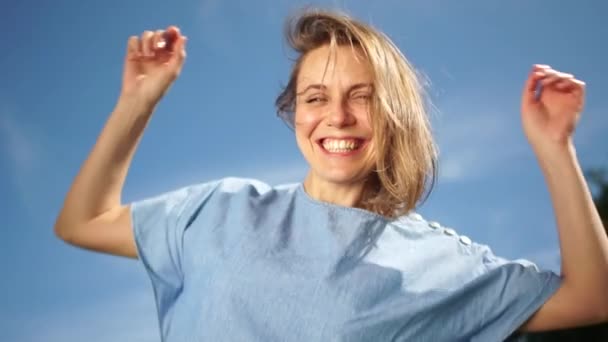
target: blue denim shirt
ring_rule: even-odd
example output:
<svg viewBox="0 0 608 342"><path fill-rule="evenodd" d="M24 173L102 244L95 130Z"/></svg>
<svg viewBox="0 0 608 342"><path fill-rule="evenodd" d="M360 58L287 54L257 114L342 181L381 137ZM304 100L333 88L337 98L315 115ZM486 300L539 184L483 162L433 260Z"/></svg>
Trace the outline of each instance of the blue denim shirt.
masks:
<svg viewBox="0 0 608 342"><path fill-rule="evenodd" d="M561 279L555 273L540 270L533 264L524 260L511 261L495 256L490 249L414 213L390 220L365 210L343 207L317 201L308 196L301 184L272 187L256 180L228 178L218 181L190 186L132 204L132 217L138 253L151 279L157 307L162 341L350 341L501 341L512 335L559 287Z"/></svg>

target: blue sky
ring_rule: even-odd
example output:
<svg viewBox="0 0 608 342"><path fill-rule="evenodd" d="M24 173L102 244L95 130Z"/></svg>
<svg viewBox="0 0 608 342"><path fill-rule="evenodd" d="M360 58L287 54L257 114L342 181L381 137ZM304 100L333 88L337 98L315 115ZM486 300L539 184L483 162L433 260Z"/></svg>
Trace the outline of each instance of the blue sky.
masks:
<svg viewBox="0 0 608 342"><path fill-rule="evenodd" d="M42 1L3 1L0 24L4 36L0 80L0 202L3 236L0 260L4 275L0 285L0 341L159 341L153 294L143 267L137 261L83 251L55 239L52 226L69 186L112 109L119 90L124 50L128 36L175 23L188 37L188 58L182 74L159 106L143 138L128 177L123 200L132 201L189 184L230 176L254 177L274 184L301 180L307 167L297 148L292 132L275 117L274 98L287 78L291 55L281 39L284 16L307 4L343 9L386 32L426 78L435 110L430 114L440 150L440 179L432 195L419 211L426 217L453 228L480 243L489 244L498 255L510 258L527 258L548 269L559 270L558 241L548 195L541 172L519 126L519 98L524 79L532 63L544 63L572 73L588 84L587 106L576 134L577 152L583 167L608 166L606 131L608 127L606 78L608 74L606 39L608 28L602 15L608 8L602 1L568 2L538 1L427 0L337 1L311 2L278 0L118 1L89 2L72 0Z"/></svg>

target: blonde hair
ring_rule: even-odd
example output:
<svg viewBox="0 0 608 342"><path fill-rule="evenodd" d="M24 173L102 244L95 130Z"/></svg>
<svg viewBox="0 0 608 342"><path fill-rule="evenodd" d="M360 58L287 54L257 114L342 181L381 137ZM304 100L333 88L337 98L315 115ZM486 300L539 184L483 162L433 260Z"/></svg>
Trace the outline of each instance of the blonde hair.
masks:
<svg viewBox="0 0 608 342"><path fill-rule="evenodd" d="M376 167L366 184L359 206L383 216L392 217L400 216L415 208L424 196L430 194L437 175L437 151L432 136L428 119L423 88L414 69L403 55L387 36L368 25L355 20L343 13L318 10L305 10L287 21L285 35L290 47L298 53L287 85L276 99L277 112L293 129L293 119L296 103L296 88L299 71L303 60L310 51L327 44L331 47L346 45L360 49L369 61L372 68L374 94L370 104L370 119L373 131L373 144L376 155Z"/></svg>

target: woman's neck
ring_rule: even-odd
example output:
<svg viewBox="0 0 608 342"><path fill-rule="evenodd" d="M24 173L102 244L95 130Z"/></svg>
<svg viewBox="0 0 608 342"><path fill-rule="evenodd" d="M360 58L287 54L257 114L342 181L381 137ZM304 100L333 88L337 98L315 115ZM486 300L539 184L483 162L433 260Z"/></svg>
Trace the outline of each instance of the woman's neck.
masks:
<svg viewBox="0 0 608 342"><path fill-rule="evenodd" d="M357 207L361 199L365 183L362 181L350 183L334 183L315 177L311 170L309 171L303 183L304 185L304 189L309 196L314 199L320 201L334 204L346 207Z"/></svg>

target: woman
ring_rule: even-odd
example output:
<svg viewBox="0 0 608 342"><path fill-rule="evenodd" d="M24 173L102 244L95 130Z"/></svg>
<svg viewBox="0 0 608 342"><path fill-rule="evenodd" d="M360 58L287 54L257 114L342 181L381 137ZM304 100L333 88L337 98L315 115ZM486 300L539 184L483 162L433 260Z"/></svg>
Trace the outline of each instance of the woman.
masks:
<svg viewBox="0 0 608 342"><path fill-rule="evenodd" d="M54 229L64 241L88 249L141 259L152 280L163 340L170 341L374 341L397 340L436 341L497 341L520 336L516 332L564 328L599 322L608 318L608 242L580 170L572 142L572 134L584 103L584 82L540 64L533 67L524 87L521 107L524 130L545 175L555 209L563 259L561 276L537 269L535 265L522 260L511 261L495 256L490 249L434 222L428 222L413 211L435 178L436 155L418 82L412 67L386 36L366 25L338 13L310 11L301 14L289 25L288 40L299 55L286 88L277 99L278 112L294 130L298 146L311 167L303 183L272 187L256 180L228 178L187 187L130 204L121 204L121 190L137 144L154 108L180 72L184 62L186 38L174 27L129 38L120 98L91 153L73 183Z"/></svg>

